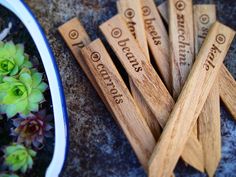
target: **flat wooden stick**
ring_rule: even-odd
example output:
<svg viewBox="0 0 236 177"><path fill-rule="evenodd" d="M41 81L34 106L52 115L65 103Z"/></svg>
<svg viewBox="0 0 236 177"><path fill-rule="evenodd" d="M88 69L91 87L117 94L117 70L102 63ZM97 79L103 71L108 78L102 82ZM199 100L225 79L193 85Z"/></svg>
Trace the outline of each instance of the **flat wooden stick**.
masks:
<svg viewBox="0 0 236 177"><path fill-rule="evenodd" d="M147 42L146 35L142 13L140 0L118 0L117 3L117 8L119 13L123 16L130 31L145 54L149 62L150 62L148 46ZM161 128L158 122L152 112L149 108L144 99L137 89L132 80L133 79L129 79L130 84L131 92L135 101L139 108L146 121L152 132L157 141L160 136L161 132Z"/></svg>
<svg viewBox="0 0 236 177"><path fill-rule="evenodd" d="M221 138L220 115L220 100L219 91L218 78L214 84L212 88L201 113L198 120L198 135L203 148L205 168L209 176L209 177L213 177L218 166L219 162L221 158ZM211 26L216 20L216 5L203 4L205 5L194 5L194 12L195 46L195 56L199 51L201 46L206 37L209 30Z"/></svg>
<svg viewBox="0 0 236 177"><path fill-rule="evenodd" d="M155 142L155 140L148 126L141 113L137 107L129 91L116 68L105 48L100 40L96 40L86 47L82 49L82 54L84 55L86 62L92 73L101 90L112 110L124 133L129 141L137 156L141 164L147 169L147 162L153 149Z"/></svg>
<svg viewBox="0 0 236 177"><path fill-rule="evenodd" d="M197 55L202 45L202 44L206 37L209 30L209 29L216 20L216 6L212 4L202 4L200 5L195 5L193 6L194 22L195 40L195 56Z"/></svg>
<svg viewBox="0 0 236 177"><path fill-rule="evenodd" d="M220 72L219 82L220 92L220 96L225 105L235 120L236 120L236 82L234 78L225 66L223 65Z"/></svg>
<svg viewBox="0 0 236 177"><path fill-rule="evenodd" d="M218 166L221 158L221 141L220 110L220 104L219 89L218 78L217 78L212 88L206 101L200 116L199 115L198 122L198 133L199 139L202 144L204 155L204 160L205 168L207 172L209 177L213 177Z"/></svg>
<svg viewBox="0 0 236 177"><path fill-rule="evenodd" d="M168 176L172 173L183 150L194 126L207 98L222 65L225 57L235 34L233 30L223 25L218 22L216 22L213 26L209 32L205 41L198 55L188 78L185 85L171 114L169 120L153 153L149 163L149 177L159 177Z"/></svg>
<svg viewBox="0 0 236 177"><path fill-rule="evenodd" d="M139 49L138 45L126 26L125 22L120 15L116 15L116 16L106 22L100 26L100 28L119 59L141 94L147 103L162 127L164 127L168 119L170 113L174 105L174 101L170 95L159 77L156 73L154 69L151 65L147 60L144 53ZM200 156L198 152L196 157L194 152L190 154L184 153L183 154L188 156L182 158L186 159L194 158L194 163L197 163L198 169L202 170L204 169L201 145L199 143L197 144L190 147L198 148L197 150L200 154ZM189 138L190 144L198 142L195 137ZM186 146L187 152L191 152L188 146ZM194 140L191 139L194 138Z"/></svg>
<svg viewBox="0 0 236 177"><path fill-rule="evenodd" d="M143 16L144 23L148 42L149 46L154 58L156 64L160 73L161 78L163 79L164 83L169 91L171 92L172 85L171 87L170 59L169 40L167 32L162 20L153 0L141 0Z"/></svg>
<svg viewBox="0 0 236 177"><path fill-rule="evenodd" d="M171 60L172 86L173 97L176 101L178 97L187 78L190 71L195 58L194 53L194 37L193 14L193 7L192 0L169 0L168 3L169 7L168 11L169 11L168 15L170 24L169 25L169 31ZM193 134L197 135L198 130L196 125L193 130Z"/></svg>
<svg viewBox="0 0 236 177"><path fill-rule="evenodd" d="M168 0L169 8L169 27L170 49L171 58L172 78L173 96L175 100L177 99L185 82L192 67L194 60L194 36L193 21L193 17L192 0Z"/></svg>
<svg viewBox="0 0 236 177"><path fill-rule="evenodd" d="M169 20L168 13L168 1L167 0L165 1L159 5L157 7L160 13L160 14L167 24Z"/></svg>
<svg viewBox="0 0 236 177"><path fill-rule="evenodd" d="M124 18L130 31L134 37L137 41L140 46L140 47L145 54L147 59L150 61L149 51L148 46L144 24L141 7L141 3L140 0L118 0L117 3L117 7L118 11Z"/></svg>

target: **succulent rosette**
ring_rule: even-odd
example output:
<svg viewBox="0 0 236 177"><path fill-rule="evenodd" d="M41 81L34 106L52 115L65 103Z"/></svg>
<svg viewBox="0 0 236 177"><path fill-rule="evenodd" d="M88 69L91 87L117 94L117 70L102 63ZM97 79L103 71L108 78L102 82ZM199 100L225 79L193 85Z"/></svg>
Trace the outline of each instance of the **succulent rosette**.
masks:
<svg viewBox="0 0 236 177"><path fill-rule="evenodd" d="M24 46L20 44L15 45L13 42L8 42L6 43L0 42L0 78L2 78L4 76L13 76L19 73L22 68L27 67L25 68L30 68L32 67L32 63L29 61L28 54L27 56L24 52Z"/></svg>
<svg viewBox="0 0 236 177"><path fill-rule="evenodd" d="M12 171L16 171L20 170L24 174L27 170L32 168L33 164L33 157L37 156L36 155L36 152L31 149L25 147L25 146L18 144L14 144L10 146L9 146L4 149L4 157L5 159L4 164Z"/></svg>
<svg viewBox="0 0 236 177"><path fill-rule="evenodd" d="M10 118L14 116L18 113L20 113L24 115L28 115L31 111L36 113L39 109L39 103L41 103L44 99L43 93L47 88L48 87L46 83L42 81L42 77L43 75L35 70L36 69L31 69L23 68L19 74L15 77L5 77L2 79L2 83L0 85L0 109L1 113L6 114L8 118Z"/></svg>
<svg viewBox="0 0 236 177"><path fill-rule="evenodd" d="M53 137L52 131L53 127L50 123L53 119L53 115L46 115L46 110L42 110L35 114L30 114L30 115L26 117L13 119L13 124L16 128L12 131L13 136L17 136L17 142L20 143L24 143L26 146L30 146L31 144L38 149L42 149L45 137L49 138Z"/></svg>

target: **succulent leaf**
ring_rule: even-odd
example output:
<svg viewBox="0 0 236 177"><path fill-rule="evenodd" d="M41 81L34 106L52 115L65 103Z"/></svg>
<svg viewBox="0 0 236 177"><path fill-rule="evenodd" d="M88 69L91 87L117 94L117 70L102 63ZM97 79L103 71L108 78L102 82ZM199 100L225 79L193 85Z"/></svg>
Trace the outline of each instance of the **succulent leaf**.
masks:
<svg viewBox="0 0 236 177"><path fill-rule="evenodd" d="M37 88L42 92L44 92L48 87L49 86L45 83L43 82L39 84Z"/></svg>
<svg viewBox="0 0 236 177"><path fill-rule="evenodd" d="M12 117L17 114L16 106L13 104L8 106L7 105L5 112L6 110L7 117Z"/></svg>
<svg viewBox="0 0 236 177"><path fill-rule="evenodd" d="M33 89L29 98L29 100L31 103L35 103L40 102L44 99L44 97L42 93L39 89Z"/></svg>
<svg viewBox="0 0 236 177"><path fill-rule="evenodd" d="M30 107L28 108L34 112L37 112L39 109L39 105L36 103L31 103L28 105Z"/></svg>
<svg viewBox="0 0 236 177"><path fill-rule="evenodd" d="M33 73L32 76L33 80L33 84L32 82L33 87L36 87L41 83L42 79L42 74L37 72L35 73Z"/></svg>

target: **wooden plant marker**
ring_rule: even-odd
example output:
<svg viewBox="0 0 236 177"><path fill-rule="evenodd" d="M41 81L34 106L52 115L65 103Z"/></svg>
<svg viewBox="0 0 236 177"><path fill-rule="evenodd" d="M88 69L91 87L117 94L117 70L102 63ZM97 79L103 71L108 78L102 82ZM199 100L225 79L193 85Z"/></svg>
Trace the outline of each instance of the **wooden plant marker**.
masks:
<svg viewBox="0 0 236 177"><path fill-rule="evenodd" d="M119 14L115 16L100 26L100 28L103 33L124 67L138 89L147 103L162 127L166 124L171 111L174 105L174 101L154 69L151 65L147 60L144 53L141 51L132 35L129 31L123 19ZM195 136L193 137L191 136L188 141L190 143L186 147L183 153L183 159L192 160L197 167L202 171L204 170L202 152L202 148L200 144L197 140Z"/></svg>
<svg viewBox="0 0 236 177"><path fill-rule="evenodd" d="M173 97L176 101L178 97L186 80L194 62L195 55L194 50L194 37L193 14L193 7L192 0L168 0L169 22L169 30L171 61L172 85ZM193 130L193 134L197 136L198 132L197 127L197 123Z"/></svg>
<svg viewBox="0 0 236 177"><path fill-rule="evenodd" d="M130 31L134 37L137 41L140 47L143 51L145 53L146 57L150 63L148 44L147 43L146 35L142 13L140 0L118 0L117 3L117 7L118 11L124 18ZM136 87L132 81L132 79L129 79L131 91L133 97L141 112L152 132L157 141L160 136L161 132L161 128L158 122L152 112L149 108L144 99L140 94Z"/></svg>
<svg viewBox="0 0 236 177"><path fill-rule="evenodd" d="M141 4L140 0L118 0L117 3L117 7L118 11L124 18L130 31L134 37L137 41L140 47L143 51L145 54L147 59L150 60L148 45L146 37L146 33L145 31L143 17L142 13Z"/></svg>
<svg viewBox="0 0 236 177"><path fill-rule="evenodd" d="M116 68L111 59L105 48L100 40L96 40L86 47L82 49L82 54L84 55L86 62L104 95L122 129L129 141L141 163L147 170L147 162L153 149L154 144L155 140L148 126L141 113L137 107L129 91Z"/></svg>
<svg viewBox="0 0 236 177"><path fill-rule="evenodd" d="M77 18L73 18L73 19L59 27L59 31L62 36L78 62L82 68L92 84L104 102L115 119L119 122L115 115L114 111L112 110L109 102L108 102L95 78L89 68L84 58L81 53L81 48L82 48L90 43L90 39L83 27ZM148 159L149 159L156 142L153 136L147 128L146 123L141 120L144 119L140 116L140 112L135 108L130 111L129 112L133 115L130 117L137 116L133 123L132 119L127 121L126 125L132 120L132 124L137 122L143 124L135 124L135 132L132 132L133 128L132 126L129 132L126 128L125 130L129 139L131 145L135 148L135 152L143 167L147 170ZM129 101L133 106L132 97ZM141 131L136 134L136 130ZM136 135L141 137L136 138ZM121 118L125 118L122 115ZM140 142L138 141L142 138ZM126 108L130 108L129 106ZM121 125L124 126L124 124Z"/></svg>
<svg viewBox="0 0 236 177"><path fill-rule="evenodd" d="M194 21L195 39L195 55L196 57L206 37L209 30L209 29L216 20L216 6L212 4L204 4L200 5L194 5L193 7Z"/></svg>
<svg viewBox="0 0 236 177"><path fill-rule="evenodd" d="M225 66L226 65L223 65L220 71L221 74L217 77L219 77L219 90L221 99L224 103L235 120L236 120L236 92L235 85L236 87L236 82L234 78ZM166 19L166 14L164 8L165 6L163 5L161 6L162 10L161 9L160 12L163 18ZM168 9L165 10L168 11ZM167 23L169 22L167 21L166 21Z"/></svg>
<svg viewBox="0 0 236 177"><path fill-rule="evenodd" d="M204 42L187 80L175 106L171 114L168 122L164 129L160 139L156 146L152 156L149 163L149 177L159 177L168 176L172 173L183 150L194 126L207 98L222 65L225 57L235 34L233 30L217 22L212 26Z"/></svg>
<svg viewBox="0 0 236 177"><path fill-rule="evenodd" d="M171 91L172 85L171 87L170 59L169 40L167 32L160 15L157 9L153 0L141 0L143 17L146 33L149 46L152 53L157 66L161 76L167 88L171 93Z"/></svg>
<svg viewBox="0 0 236 177"><path fill-rule="evenodd" d="M168 23L169 18L168 20L169 16L168 18L168 1L167 0L165 1L159 5L157 7L159 11L161 16L162 16L166 23Z"/></svg>
<svg viewBox="0 0 236 177"><path fill-rule="evenodd" d="M194 38L193 19L193 15L192 0L168 0L169 8L169 28L170 48L172 76L172 82L173 96L175 100L177 99L187 78L190 71L192 67L194 60Z"/></svg>
<svg viewBox="0 0 236 177"><path fill-rule="evenodd" d="M236 121L236 82L234 78L225 66L223 65L220 72L219 82L220 92L220 96L222 100L233 117Z"/></svg>
<svg viewBox="0 0 236 177"><path fill-rule="evenodd" d="M209 177L213 177L218 166L219 162L221 158L221 138L220 115L220 102L219 89L218 80L217 78L211 90L198 120L198 135L203 148L205 168L209 176ZM216 20L216 5L203 4L205 5L194 5L194 12L195 46L195 56L199 51L201 46L206 37L209 30L211 26Z"/></svg>

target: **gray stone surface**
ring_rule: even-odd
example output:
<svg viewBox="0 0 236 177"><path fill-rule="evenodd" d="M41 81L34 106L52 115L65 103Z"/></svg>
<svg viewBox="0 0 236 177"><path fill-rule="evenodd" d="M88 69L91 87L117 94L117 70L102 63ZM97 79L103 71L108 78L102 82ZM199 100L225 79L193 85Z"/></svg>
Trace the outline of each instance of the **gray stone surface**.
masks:
<svg viewBox="0 0 236 177"><path fill-rule="evenodd" d="M102 36L98 29L98 25L105 21L116 14L116 0L26 0L44 28L57 60L64 87L68 109L70 124L70 147L68 160L61 177L144 177L145 174L125 137L106 109L79 66L74 59L63 41L57 31L57 27L76 16L80 18L85 27L92 39ZM222 106L222 160L218 170L216 176L236 177L236 123ZM236 29L236 0L217 0L218 16L220 21ZM234 41L225 63L236 78L236 41ZM191 168L179 163L176 172L177 176L184 176L199 177L204 175L197 172Z"/></svg>

